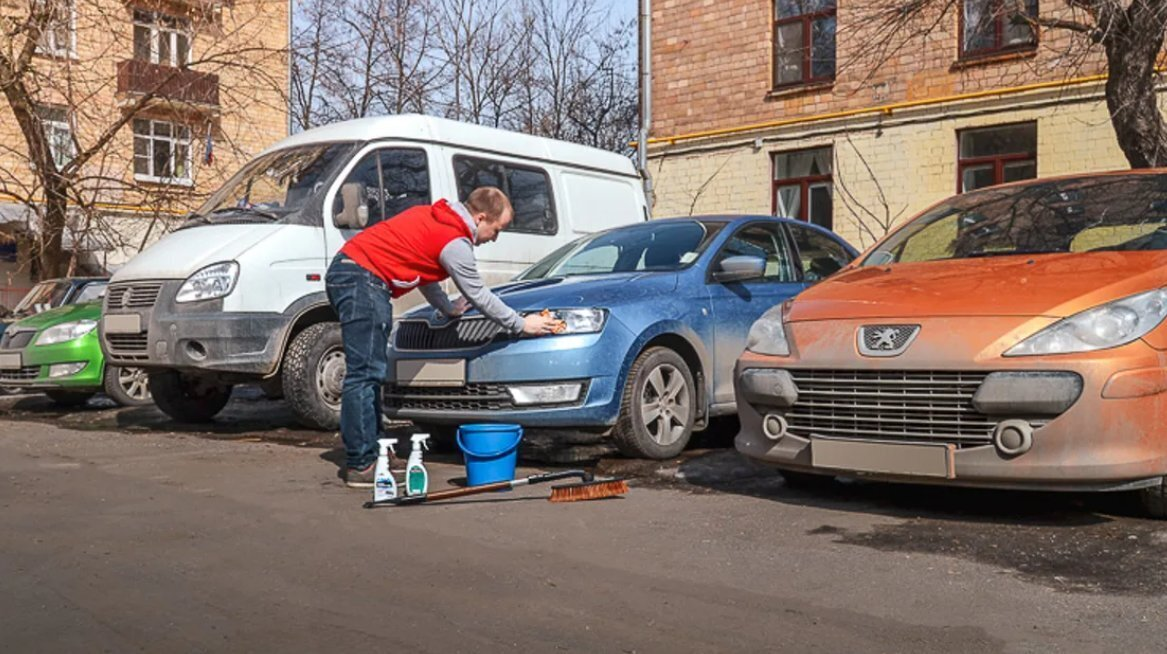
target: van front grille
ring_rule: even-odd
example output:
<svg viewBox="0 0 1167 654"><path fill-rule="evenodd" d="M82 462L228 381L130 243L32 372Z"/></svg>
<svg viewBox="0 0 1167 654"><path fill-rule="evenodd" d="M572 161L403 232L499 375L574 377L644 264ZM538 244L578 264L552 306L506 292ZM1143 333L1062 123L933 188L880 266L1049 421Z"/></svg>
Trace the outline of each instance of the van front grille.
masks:
<svg viewBox="0 0 1167 654"><path fill-rule="evenodd" d="M105 309L151 308L155 305L163 285L161 282L140 282L136 283L111 285L106 291Z"/></svg>
<svg viewBox="0 0 1167 654"><path fill-rule="evenodd" d="M138 334L106 334L105 337L111 351L120 353L127 352L146 352L148 349L148 336L144 333Z"/></svg>

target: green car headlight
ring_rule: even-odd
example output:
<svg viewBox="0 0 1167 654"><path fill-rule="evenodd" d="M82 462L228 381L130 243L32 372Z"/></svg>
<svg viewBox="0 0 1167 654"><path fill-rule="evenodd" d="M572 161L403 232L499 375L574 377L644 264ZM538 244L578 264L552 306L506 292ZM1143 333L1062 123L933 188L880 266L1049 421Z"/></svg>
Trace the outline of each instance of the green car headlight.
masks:
<svg viewBox="0 0 1167 654"><path fill-rule="evenodd" d="M36 340L36 345L50 345L75 340L93 331L97 326L97 321L91 320L80 320L60 324L46 329L40 333Z"/></svg>

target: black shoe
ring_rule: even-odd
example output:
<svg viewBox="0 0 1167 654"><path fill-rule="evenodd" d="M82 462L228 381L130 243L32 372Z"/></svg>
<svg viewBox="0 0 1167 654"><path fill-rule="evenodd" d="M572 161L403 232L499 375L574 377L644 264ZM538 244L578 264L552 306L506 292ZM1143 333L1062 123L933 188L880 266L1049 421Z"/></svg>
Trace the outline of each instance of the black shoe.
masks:
<svg viewBox="0 0 1167 654"><path fill-rule="evenodd" d="M345 471L345 485L350 488L371 488L374 486L375 472L375 464L371 464L363 469L347 468Z"/></svg>

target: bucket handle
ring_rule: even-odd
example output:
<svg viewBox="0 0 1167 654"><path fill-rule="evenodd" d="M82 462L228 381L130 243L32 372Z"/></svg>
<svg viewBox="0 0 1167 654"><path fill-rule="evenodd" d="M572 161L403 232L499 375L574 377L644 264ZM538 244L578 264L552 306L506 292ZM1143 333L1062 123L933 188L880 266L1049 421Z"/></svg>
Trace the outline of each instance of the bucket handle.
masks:
<svg viewBox="0 0 1167 654"><path fill-rule="evenodd" d="M462 433L460 429L456 432L456 441L460 449L466 453L479 458L492 458L497 457L510 451L517 447L522 438L523 431L520 426L516 431L516 437L514 442L496 452L488 453L483 453L475 452L466 447L462 440Z"/></svg>

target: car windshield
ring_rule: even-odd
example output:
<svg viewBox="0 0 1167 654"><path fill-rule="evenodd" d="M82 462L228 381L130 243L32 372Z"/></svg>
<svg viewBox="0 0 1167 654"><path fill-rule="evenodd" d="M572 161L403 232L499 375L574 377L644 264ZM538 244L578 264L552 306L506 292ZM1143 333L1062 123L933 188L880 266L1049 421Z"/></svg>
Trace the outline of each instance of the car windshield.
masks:
<svg viewBox="0 0 1167 654"><path fill-rule="evenodd" d="M71 287L71 282L64 280L50 280L40 282L29 291L15 308L12 313L19 315L38 313L61 305L67 296Z"/></svg>
<svg viewBox="0 0 1167 654"><path fill-rule="evenodd" d="M297 213L321 190L336 167L343 164L355 143L325 143L286 148L265 154L250 162L218 190L195 213L190 224L233 222L271 222L284 220Z"/></svg>
<svg viewBox="0 0 1167 654"><path fill-rule="evenodd" d="M81 290L70 302L70 304L79 304L96 301L103 298L108 284L103 281L87 283Z"/></svg>
<svg viewBox="0 0 1167 654"><path fill-rule="evenodd" d="M721 227L721 223L707 223L696 221L674 221L639 224L582 237L555 251L518 276L516 280L529 280L556 277L649 271L677 270L694 262Z"/></svg>
<svg viewBox="0 0 1167 654"><path fill-rule="evenodd" d="M1132 174L1074 178L980 191L956 197L929 210L890 237L864 260L863 266L970 258L1106 251L1167 250L1167 174Z"/></svg>

